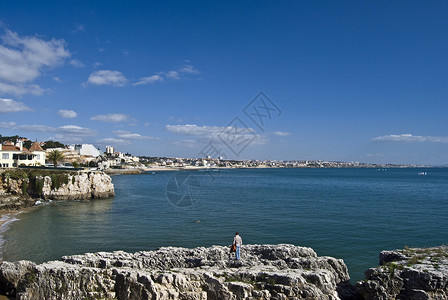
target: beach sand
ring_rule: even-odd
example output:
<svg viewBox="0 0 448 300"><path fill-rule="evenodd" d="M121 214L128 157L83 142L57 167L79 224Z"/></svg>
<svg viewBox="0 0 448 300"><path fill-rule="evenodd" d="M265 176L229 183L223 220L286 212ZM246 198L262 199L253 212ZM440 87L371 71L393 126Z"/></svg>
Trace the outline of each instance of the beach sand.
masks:
<svg viewBox="0 0 448 300"><path fill-rule="evenodd" d="M13 211L5 210L0 210L0 235L2 232L2 228L3 224L10 220L12 218L16 215L22 212L22 210Z"/></svg>

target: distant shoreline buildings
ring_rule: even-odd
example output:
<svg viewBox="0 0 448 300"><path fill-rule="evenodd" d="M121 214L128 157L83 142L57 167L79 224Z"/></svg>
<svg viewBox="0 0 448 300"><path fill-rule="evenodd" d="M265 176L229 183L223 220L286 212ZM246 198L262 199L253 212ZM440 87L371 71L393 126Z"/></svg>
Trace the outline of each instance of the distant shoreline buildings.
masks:
<svg viewBox="0 0 448 300"><path fill-rule="evenodd" d="M432 167L425 165L383 164L369 163L328 161L316 160L289 160L285 161L271 160L238 160L224 159L220 157L216 159L210 157L202 158L178 158L162 157L134 156L128 153L117 152L114 147L109 145L105 147L104 153L98 148L91 144L75 144L63 147L51 148L43 149L46 143L34 141L29 149L24 147L24 141L30 143L28 139L20 138L15 142L9 140L0 143L0 168L15 168L21 166L38 166L53 165L45 159L51 151L57 150L63 153L63 158L61 167L73 167L76 165L102 170L115 169L148 169L152 168L183 169L224 168L380 168Z"/></svg>

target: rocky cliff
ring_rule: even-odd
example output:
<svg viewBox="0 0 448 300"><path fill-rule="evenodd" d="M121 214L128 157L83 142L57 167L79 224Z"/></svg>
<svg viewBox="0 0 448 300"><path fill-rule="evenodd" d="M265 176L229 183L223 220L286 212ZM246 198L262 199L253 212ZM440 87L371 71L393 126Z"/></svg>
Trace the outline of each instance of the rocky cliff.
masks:
<svg viewBox="0 0 448 300"><path fill-rule="evenodd" d="M365 280L357 283L356 289L364 299L448 299L448 246L442 246L433 248L406 248L402 250L386 251L381 252L380 257L380 266L376 268L372 268L366 271L366 276Z"/></svg>
<svg viewBox="0 0 448 300"><path fill-rule="evenodd" d="M366 271L366 279L357 283L355 287L349 285L349 277L346 266L342 260L329 257L318 257L311 248L283 244L281 245L243 245L241 262L228 257L228 247L214 246L207 248L201 247L193 249L167 247L152 251L143 251L132 254L121 251L109 253L103 252L63 257L61 261L53 261L37 265L29 261L9 262L0 262L0 294L11 296L17 299L330 299L384 299L448 299L448 246L422 249L417 248L380 252L380 266Z"/></svg>
<svg viewBox="0 0 448 300"><path fill-rule="evenodd" d="M17 209L23 207L34 205L36 201L57 200L84 200L94 198L105 198L114 196L114 187L110 176L102 172L81 171L75 172L56 172L37 170L15 170L13 171L6 171L1 174L0 195L0 209Z"/></svg>
<svg viewBox="0 0 448 300"><path fill-rule="evenodd" d="M98 253L63 257L61 261L54 261L37 265L29 261L3 262L0 266L0 292L21 299L341 299L337 290L349 280L347 268L342 260L329 257L318 257L312 249L290 245L245 245L242 250L242 261L229 260L228 248L220 246L190 249L168 247L153 251L138 252L133 254L120 251L111 253Z"/></svg>

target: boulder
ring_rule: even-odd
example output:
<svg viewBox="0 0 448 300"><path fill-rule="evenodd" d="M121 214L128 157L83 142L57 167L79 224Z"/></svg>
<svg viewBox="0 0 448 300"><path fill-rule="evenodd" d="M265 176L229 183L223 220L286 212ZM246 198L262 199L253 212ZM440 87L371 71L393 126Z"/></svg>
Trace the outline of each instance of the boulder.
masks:
<svg viewBox="0 0 448 300"><path fill-rule="evenodd" d="M441 246L430 248L408 248L400 250L388 251L381 252L380 257L380 266L376 268L372 268L366 271L366 280L356 283L356 289L364 299L448 299L448 246Z"/></svg>

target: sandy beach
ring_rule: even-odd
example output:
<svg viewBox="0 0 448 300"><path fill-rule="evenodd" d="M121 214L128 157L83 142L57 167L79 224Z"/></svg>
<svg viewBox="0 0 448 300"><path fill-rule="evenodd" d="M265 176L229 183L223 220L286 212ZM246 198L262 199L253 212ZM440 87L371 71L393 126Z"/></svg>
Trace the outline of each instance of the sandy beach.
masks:
<svg viewBox="0 0 448 300"><path fill-rule="evenodd" d="M16 215L24 211L22 210L13 211L5 210L0 210L0 235L3 231L2 230L3 224L9 221Z"/></svg>

